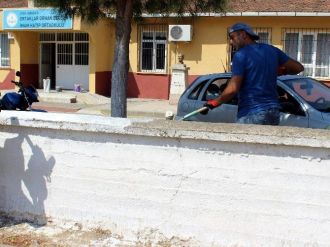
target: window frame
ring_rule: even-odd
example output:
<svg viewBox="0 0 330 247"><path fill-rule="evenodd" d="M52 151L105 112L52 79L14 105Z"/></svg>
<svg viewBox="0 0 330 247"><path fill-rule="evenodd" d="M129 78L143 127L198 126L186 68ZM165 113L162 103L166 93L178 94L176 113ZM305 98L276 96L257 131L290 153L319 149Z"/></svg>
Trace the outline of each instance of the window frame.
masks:
<svg viewBox="0 0 330 247"><path fill-rule="evenodd" d="M139 66L138 71L142 73L149 73L162 74L167 73L168 63L168 25L166 24L145 24L139 26L139 37L138 42L139 46L138 53L138 64ZM145 43L152 43L152 60L151 69L143 69L143 44ZM157 45L159 44L163 44L164 46L164 56L163 60L164 68L162 69L157 69ZM144 35L143 34L146 33L152 33L152 40L148 39L143 39ZM164 39L160 40L157 40L156 35L157 37L157 33L162 33L160 34L164 35Z"/></svg>
<svg viewBox="0 0 330 247"><path fill-rule="evenodd" d="M85 32L66 32L58 33L48 32L44 32L39 34L39 43L41 44L48 43L52 43L56 44L56 64L62 65L85 66L90 66L89 58L90 60L90 43L89 34ZM59 51L59 44L72 44L72 51L70 52ZM61 63L66 60L59 59L62 55L66 55L70 54L72 60L71 63Z"/></svg>
<svg viewBox="0 0 330 247"><path fill-rule="evenodd" d="M320 64L317 64L317 54L318 50L317 49L319 44L318 43L319 34L329 35L329 43L330 41L330 30L318 29L317 28L313 29L303 29L305 28L293 29L287 28L283 30L283 36L282 40L283 44L283 50L288 53L286 46L287 34L298 34L297 47L297 55L296 53L297 60L301 62L305 68L303 75L309 76L315 78L325 79L326 78L330 78L330 59L328 60L328 64L324 65ZM303 59L304 55L303 46L303 36L312 36L311 43L311 63L304 62ZM327 69L327 75L323 75L320 72L320 75L316 75L317 69ZM312 74L306 74L310 70ZM330 50L329 53L330 56Z"/></svg>
<svg viewBox="0 0 330 247"><path fill-rule="evenodd" d="M10 54L10 44L9 33L4 32L0 32L0 68L9 68L11 67ZM2 48L3 36L5 35L7 36L6 41L7 39L7 51L8 57L4 58L3 57L3 53ZM7 61L5 65L3 65L3 62L4 60Z"/></svg>
<svg viewBox="0 0 330 247"><path fill-rule="evenodd" d="M270 44L272 43L272 32L271 28L255 28L255 31L260 38L261 33L262 34L268 35L267 36L266 42L263 42L266 40L261 39L256 42Z"/></svg>

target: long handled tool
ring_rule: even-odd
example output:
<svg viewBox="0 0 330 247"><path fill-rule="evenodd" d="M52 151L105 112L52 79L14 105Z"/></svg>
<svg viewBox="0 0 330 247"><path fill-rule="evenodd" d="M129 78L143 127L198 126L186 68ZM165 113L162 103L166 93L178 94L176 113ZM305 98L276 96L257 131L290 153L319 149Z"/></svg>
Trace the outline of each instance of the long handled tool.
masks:
<svg viewBox="0 0 330 247"><path fill-rule="evenodd" d="M182 121L201 112L209 108L205 106L203 107L198 109L194 111L187 114L180 119L178 120L181 121Z"/></svg>

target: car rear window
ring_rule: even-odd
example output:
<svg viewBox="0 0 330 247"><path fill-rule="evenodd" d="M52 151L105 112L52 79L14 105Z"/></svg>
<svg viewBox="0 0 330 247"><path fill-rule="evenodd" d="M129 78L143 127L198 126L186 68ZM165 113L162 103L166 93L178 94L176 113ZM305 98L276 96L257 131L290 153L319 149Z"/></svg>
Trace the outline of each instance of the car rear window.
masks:
<svg viewBox="0 0 330 247"><path fill-rule="evenodd" d="M301 97L310 105L316 109L320 111L322 111L329 112L330 110L330 88L329 88L316 80L307 77L305 78L301 78L288 80L284 81L285 83Z"/></svg>

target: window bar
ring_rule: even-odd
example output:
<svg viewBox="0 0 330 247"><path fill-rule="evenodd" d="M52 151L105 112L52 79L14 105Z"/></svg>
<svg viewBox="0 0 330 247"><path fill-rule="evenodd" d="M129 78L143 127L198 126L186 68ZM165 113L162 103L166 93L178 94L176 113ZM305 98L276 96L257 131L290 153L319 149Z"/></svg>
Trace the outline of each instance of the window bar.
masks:
<svg viewBox="0 0 330 247"><path fill-rule="evenodd" d="M282 31L282 40L284 47L284 51L290 56L299 61L303 64L305 68L304 75L313 77L328 78L330 77L330 29L324 28L283 28Z"/></svg>
<svg viewBox="0 0 330 247"><path fill-rule="evenodd" d="M1 33L0 36L0 66L3 67L8 67L10 66L9 61L10 61L9 54L9 44L8 33Z"/></svg>

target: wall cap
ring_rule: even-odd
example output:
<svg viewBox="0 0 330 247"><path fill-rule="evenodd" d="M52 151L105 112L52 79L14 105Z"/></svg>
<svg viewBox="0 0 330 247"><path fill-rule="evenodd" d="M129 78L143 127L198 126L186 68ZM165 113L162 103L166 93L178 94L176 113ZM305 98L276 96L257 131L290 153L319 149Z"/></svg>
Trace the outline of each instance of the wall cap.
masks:
<svg viewBox="0 0 330 247"><path fill-rule="evenodd" d="M19 111L2 111L0 114L0 124L4 130L4 126L13 126L74 131L81 131L130 135L153 137L170 138L201 140L245 143L292 146L325 148L330 149L330 130L315 129L280 126L269 126L249 125L218 123L209 123L163 120L164 119L141 118L113 118L104 116L60 113L27 112Z"/></svg>

